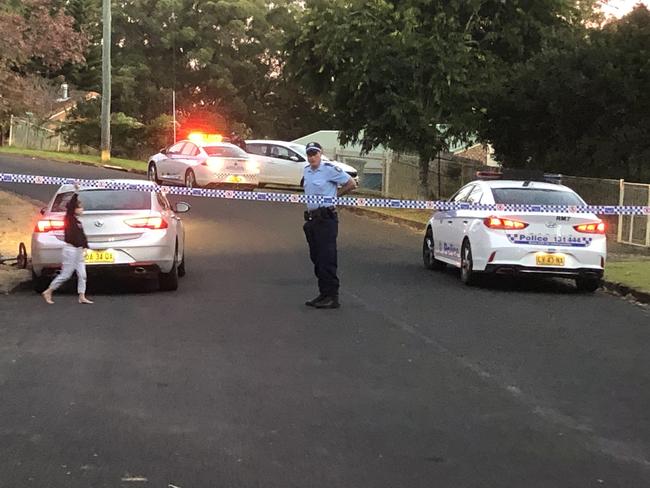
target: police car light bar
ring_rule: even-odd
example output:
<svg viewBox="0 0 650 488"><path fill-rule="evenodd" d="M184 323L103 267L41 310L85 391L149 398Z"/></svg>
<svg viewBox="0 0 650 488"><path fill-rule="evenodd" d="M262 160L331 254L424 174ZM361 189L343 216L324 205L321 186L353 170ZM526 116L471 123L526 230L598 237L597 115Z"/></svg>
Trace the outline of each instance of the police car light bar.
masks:
<svg viewBox="0 0 650 488"><path fill-rule="evenodd" d="M504 168L501 172L497 171L478 171L476 174L477 179L484 180L505 180L528 181L547 182L557 184L562 184L562 175L546 173L537 170Z"/></svg>

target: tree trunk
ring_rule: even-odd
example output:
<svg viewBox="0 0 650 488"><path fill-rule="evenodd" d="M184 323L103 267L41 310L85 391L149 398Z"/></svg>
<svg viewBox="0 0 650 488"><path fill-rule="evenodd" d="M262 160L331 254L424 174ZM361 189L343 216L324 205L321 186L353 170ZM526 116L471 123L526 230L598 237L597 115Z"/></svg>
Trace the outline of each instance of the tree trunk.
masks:
<svg viewBox="0 0 650 488"><path fill-rule="evenodd" d="M418 191L417 193L418 199L422 199L426 200L430 198L429 177L429 166L431 159L431 153L427 151L428 152L419 152L419 174Z"/></svg>

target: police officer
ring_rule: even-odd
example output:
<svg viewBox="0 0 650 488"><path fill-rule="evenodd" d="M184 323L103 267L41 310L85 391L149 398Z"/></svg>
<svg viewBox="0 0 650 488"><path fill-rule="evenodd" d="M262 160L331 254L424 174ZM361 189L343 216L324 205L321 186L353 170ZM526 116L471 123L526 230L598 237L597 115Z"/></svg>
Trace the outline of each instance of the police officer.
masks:
<svg viewBox="0 0 650 488"><path fill-rule="evenodd" d="M304 230L309 247L310 258L314 265L314 271L318 279L319 295L315 298L306 302L306 305L318 308L336 308L340 306L338 297L339 285L339 280L337 276L337 253L338 215L334 206L325 204L313 204L309 203L305 215ZM309 164L304 169L304 186L305 196L314 195L328 197L341 196L357 188L356 182L349 175L333 164L321 160L322 148L318 142L311 142L305 147Z"/></svg>

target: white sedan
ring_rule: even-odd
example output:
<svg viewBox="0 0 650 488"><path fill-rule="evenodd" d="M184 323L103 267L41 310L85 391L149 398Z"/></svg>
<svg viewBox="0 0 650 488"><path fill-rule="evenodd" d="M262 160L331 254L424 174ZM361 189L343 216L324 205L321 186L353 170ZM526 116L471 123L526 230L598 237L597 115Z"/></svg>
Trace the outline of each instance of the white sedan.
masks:
<svg viewBox="0 0 650 488"><path fill-rule="evenodd" d="M606 245L605 224L594 214L468 210L437 211L428 222L423 243L423 257L425 268L440 269L447 264L460 268L462 282L473 285L479 272L505 275L532 274L573 278L581 291L593 292L599 287L603 276L606 258ZM581 206L586 204L579 195L569 188L561 185L534 181L479 181L466 184L451 198L449 202L494 205L504 204Z"/></svg>
<svg viewBox="0 0 650 488"><path fill-rule="evenodd" d="M158 279L161 290L175 290L178 286L178 278L185 274L185 233L182 221L177 215L189 211L190 205L182 202L172 205L162 193L156 192L153 183L141 180L103 180L107 184L126 184L151 187L151 191L117 190L82 186L78 191L73 185L62 185L45 208L41 209L41 215L33 231L31 245L33 282L35 290L42 292L61 268L64 239L64 219L67 203L76 191L85 209L80 219L88 239L89 246L85 258L89 274L104 275L122 275L137 278L151 278Z"/></svg>
<svg viewBox="0 0 650 488"><path fill-rule="evenodd" d="M183 140L169 147L150 157L148 163L148 176L150 180L160 184L180 184L189 188L208 187L230 187L240 189L253 189L258 186L259 164L248 154L239 147L229 143L214 141L206 137L192 137L192 140Z"/></svg>
<svg viewBox="0 0 650 488"><path fill-rule="evenodd" d="M267 140L246 140L246 151L256 157L260 164L260 172L259 179L260 185L269 184L295 186L303 186L303 170L308 163L304 145L290 142ZM337 161L332 161L323 155L321 160L326 161L340 168L351 176L358 183L358 173L354 167Z"/></svg>

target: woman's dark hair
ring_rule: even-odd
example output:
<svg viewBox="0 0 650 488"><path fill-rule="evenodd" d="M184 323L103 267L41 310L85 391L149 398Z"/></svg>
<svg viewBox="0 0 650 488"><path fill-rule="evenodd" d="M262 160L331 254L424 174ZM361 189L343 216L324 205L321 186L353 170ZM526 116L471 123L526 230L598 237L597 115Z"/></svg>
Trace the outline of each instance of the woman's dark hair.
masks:
<svg viewBox="0 0 650 488"><path fill-rule="evenodd" d="M66 206L66 215L71 216L75 215L75 211L79 206L80 208L81 204L78 197L78 194L75 193L67 203Z"/></svg>

